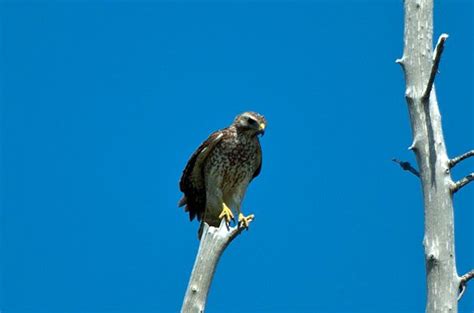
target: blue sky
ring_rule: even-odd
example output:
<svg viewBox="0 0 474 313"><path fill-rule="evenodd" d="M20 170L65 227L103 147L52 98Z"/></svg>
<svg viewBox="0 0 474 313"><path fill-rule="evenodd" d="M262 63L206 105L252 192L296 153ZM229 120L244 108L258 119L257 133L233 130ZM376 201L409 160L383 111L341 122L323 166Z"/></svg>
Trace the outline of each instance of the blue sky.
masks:
<svg viewBox="0 0 474 313"><path fill-rule="evenodd" d="M198 245L196 234L199 225L177 208L179 176L190 154L212 131L227 126L238 113L251 109L265 115L269 124L263 141L264 161L262 173L249 188L242 210L257 215L249 230L232 243L221 260L209 295L208 312L424 312L423 214L419 181L390 162L393 157L414 162L414 157L407 149L411 141L402 70L393 61L402 54L403 14L402 1L260 1L256 2L6 1L1 1L0 111L1 165L1 274L0 307L3 312L86 313L113 312L176 312L181 304ZM473 110L474 96L473 1L436 1L435 34L450 33L436 83L448 149L451 157L474 147ZM474 187L469 186L456 196L456 254L460 274L474 267ZM474 311L474 288L470 288L460 303L461 313ZM474 169L474 159L455 168L454 177L458 179Z"/></svg>

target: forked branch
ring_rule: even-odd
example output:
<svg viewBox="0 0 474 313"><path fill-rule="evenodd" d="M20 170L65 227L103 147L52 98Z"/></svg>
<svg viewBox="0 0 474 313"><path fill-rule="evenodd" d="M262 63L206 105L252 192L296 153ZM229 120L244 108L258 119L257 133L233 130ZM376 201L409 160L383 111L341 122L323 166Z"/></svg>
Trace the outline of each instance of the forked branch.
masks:
<svg viewBox="0 0 474 313"><path fill-rule="evenodd" d="M473 157L474 155L474 150L471 150L461 155L450 160L449 159L449 164L448 164L450 168L452 168L462 161L470 157Z"/></svg>
<svg viewBox="0 0 474 313"><path fill-rule="evenodd" d="M402 62L406 83L405 94L411 125L413 143L411 147L416 156L423 196L424 212L424 235L423 241L426 271L426 313L436 313L457 312L457 302L459 283L460 278L457 274L455 261L454 222L454 211L452 195L452 182L451 173L445 169L448 158L446 148L438 102L435 93L434 83L440 63L447 35L441 34L432 54L433 16L433 0L404 0L405 14L404 43L403 56L399 62Z"/></svg>
<svg viewBox="0 0 474 313"><path fill-rule="evenodd" d="M444 44L449 35L446 34L442 34L439 38L433 54L433 64L431 70L430 75L427 86L423 95L423 98L427 99L430 95L431 91L432 90L435 78L438 72L439 65L441 58L442 53L444 49Z"/></svg>

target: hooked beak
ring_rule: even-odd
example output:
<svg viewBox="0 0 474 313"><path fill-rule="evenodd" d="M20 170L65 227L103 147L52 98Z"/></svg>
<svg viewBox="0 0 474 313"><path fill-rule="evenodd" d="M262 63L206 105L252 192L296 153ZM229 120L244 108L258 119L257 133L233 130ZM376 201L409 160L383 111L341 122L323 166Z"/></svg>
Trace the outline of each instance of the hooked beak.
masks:
<svg viewBox="0 0 474 313"><path fill-rule="evenodd" d="M261 134L263 136L265 132L265 127L267 126L263 123L260 123L259 127L258 134Z"/></svg>

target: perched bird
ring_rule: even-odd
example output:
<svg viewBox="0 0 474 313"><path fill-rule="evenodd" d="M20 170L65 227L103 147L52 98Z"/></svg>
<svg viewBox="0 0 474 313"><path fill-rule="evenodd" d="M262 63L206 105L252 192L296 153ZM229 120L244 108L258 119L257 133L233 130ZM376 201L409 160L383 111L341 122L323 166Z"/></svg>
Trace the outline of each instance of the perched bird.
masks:
<svg viewBox="0 0 474 313"><path fill-rule="evenodd" d="M202 223L198 233L200 239L204 222L211 226L219 226L222 218L229 222L234 219L233 209L238 215L239 226L248 228L249 223L253 220L254 214L244 216L241 210L241 204L248 186L252 179L259 175L262 162L262 154L258 136L264 134L267 120L261 115L254 112L244 112L236 117L230 126L212 133L198 148L191 156L182 174L180 181L180 189L184 194L178 206L185 206L185 210L189 215L191 221L196 217Z"/></svg>

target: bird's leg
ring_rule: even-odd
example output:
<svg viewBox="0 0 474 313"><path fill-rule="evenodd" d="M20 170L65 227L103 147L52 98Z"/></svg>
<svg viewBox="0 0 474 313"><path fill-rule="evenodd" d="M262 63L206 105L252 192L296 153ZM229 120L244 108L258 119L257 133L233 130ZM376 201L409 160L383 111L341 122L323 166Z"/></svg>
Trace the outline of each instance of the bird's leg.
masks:
<svg viewBox="0 0 474 313"><path fill-rule="evenodd" d="M241 227L248 229L250 223L255 218L254 214L251 214L245 217L241 211L241 206L243 198L245 193L246 187L246 185L240 185L237 191L234 195L232 199L232 203L238 213L238 226Z"/></svg>
<svg viewBox="0 0 474 313"><path fill-rule="evenodd" d="M227 203L223 202L222 203L223 208L219 216L219 219L225 218L225 219L228 224L231 220L234 220L234 216L231 210L226 204Z"/></svg>

